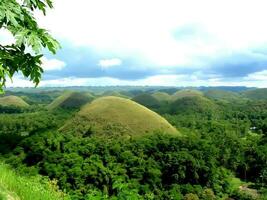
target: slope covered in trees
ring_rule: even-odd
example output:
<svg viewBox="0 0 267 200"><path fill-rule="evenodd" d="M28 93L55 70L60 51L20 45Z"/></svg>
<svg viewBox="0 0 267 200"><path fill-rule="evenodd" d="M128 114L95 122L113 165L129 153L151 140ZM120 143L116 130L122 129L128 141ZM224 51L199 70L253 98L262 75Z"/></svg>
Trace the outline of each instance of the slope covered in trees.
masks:
<svg viewBox="0 0 267 200"><path fill-rule="evenodd" d="M15 169L18 177L25 175L40 175L47 176L51 180L57 180L59 188L73 199L145 199L174 199L187 200L191 199L210 200L265 200L267 195L267 178L266 174L267 164L267 100L250 100L224 101L198 95L183 97L171 103L162 103L155 110L165 118L130 100L117 97L101 97L83 106L81 110L65 109L47 110L42 99L34 102L42 102L31 109L18 114L0 114L0 158ZM162 130L154 131L162 121L166 122L164 118L168 120L167 124L177 128L181 134L167 134ZM154 133L146 134L147 127ZM12 190L4 190L8 193L17 193ZM146 94L152 94L151 90L147 90ZM46 99L46 95L37 97ZM126 137L116 137L120 135L126 135ZM134 135L143 137L128 137Z"/></svg>

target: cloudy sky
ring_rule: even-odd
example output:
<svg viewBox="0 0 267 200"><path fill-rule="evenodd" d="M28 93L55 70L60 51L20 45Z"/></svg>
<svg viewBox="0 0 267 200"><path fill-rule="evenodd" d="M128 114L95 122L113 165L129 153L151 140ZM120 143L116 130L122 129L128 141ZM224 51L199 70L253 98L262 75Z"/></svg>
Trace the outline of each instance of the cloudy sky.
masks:
<svg viewBox="0 0 267 200"><path fill-rule="evenodd" d="M54 9L49 11L45 18L38 13L35 14L41 26L49 30L54 37L61 43L62 47L55 56L46 52L43 61L44 74L41 86L94 85L154 85L177 86L201 86L235 85L263 87L267 87L267 27L266 23L267 15L267 0L204 0L200 1L192 0L80 0L73 1L64 0L54 0ZM30 82L24 80L18 74L12 86L31 86ZM9 35L2 31L0 35L0 41L10 41Z"/></svg>

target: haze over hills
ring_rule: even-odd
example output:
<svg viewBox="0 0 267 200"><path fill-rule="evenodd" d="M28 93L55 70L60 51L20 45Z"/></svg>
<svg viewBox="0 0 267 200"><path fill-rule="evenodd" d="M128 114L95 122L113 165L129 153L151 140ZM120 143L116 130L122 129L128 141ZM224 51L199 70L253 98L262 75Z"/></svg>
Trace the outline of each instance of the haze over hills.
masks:
<svg viewBox="0 0 267 200"><path fill-rule="evenodd" d="M263 88L261 89L253 89L244 91L241 93L244 97L255 100L262 100L267 99L267 88Z"/></svg>
<svg viewBox="0 0 267 200"><path fill-rule="evenodd" d="M88 104L84 106L78 114L73 119L66 123L61 130L65 132L72 131L78 132L82 134L90 134L90 130L91 131L97 134L103 134L107 136L117 135L128 136L141 136L150 133L154 131L162 131L167 133L179 135L177 130L168 123L165 119L154 112L145 107L130 100L123 98L110 96L106 97L99 98Z"/></svg>

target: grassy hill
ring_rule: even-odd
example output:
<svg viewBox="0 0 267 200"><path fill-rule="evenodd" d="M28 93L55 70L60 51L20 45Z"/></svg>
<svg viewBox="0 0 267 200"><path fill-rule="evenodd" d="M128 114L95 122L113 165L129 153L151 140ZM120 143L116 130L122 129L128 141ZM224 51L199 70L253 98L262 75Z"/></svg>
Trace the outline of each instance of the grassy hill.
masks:
<svg viewBox="0 0 267 200"><path fill-rule="evenodd" d="M254 100L266 100L267 98L267 89L265 88L261 88L263 89L258 89L248 90L241 93L242 96L246 98L248 98Z"/></svg>
<svg viewBox="0 0 267 200"><path fill-rule="evenodd" d="M84 106L80 112L62 128L60 129L64 132L74 132L82 134L87 134L96 133L101 135L110 136L118 135L123 136L140 136L154 131L161 130L167 133L178 134L177 130L167 122L168 121L154 112L139 104L138 104L131 100L118 97L108 96L110 97L103 97L95 100L91 103Z"/></svg>
<svg viewBox="0 0 267 200"><path fill-rule="evenodd" d="M47 106L47 108L51 110L59 108L68 109L79 108L83 105L89 102L94 98L90 93L78 92L67 92L55 99L52 103Z"/></svg>
<svg viewBox="0 0 267 200"><path fill-rule="evenodd" d="M204 92L204 95L209 98L212 99L218 100L231 101L241 100L241 97L239 93L230 91L220 90L208 90Z"/></svg>
<svg viewBox="0 0 267 200"><path fill-rule="evenodd" d="M211 114L215 114L218 109L217 105L215 104L210 100L202 96L189 96L181 98L180 98L173 102L170 107L171 107L171 113L176 114L188 114L192 115Z"/></svg>
<svg viewBox="0 0 267 200"><path fill-rule="evenodd" d="M132 100L148 108L156 108L160 106L160 103L156 98L149 94L145 93L144 94L140 94L132 98Z"/></svg>
<svg viewBox="0 0 267 200"><path fill-rule="evenodd" d="M27 107L30 105L26 103L22 98L15 96L4 96L6 97L1 97L0 100L0 105L3 106L10 106L23 107Z"/></svg>
<svg viewBox="0 0 267 200"><path fill-rule="evenodd" d="M49 182L45 180L40 176L32 177L24 177L17 174L11 169L6 165L0 162L0 200L51 200L70 199L61 192L57 190L56 185L53 185L53 182Z"/></svg>
<svg viewBox="0 0 267 200"><path fill-rule="evenodd" d="M186 97L201 96L203 96L203 93L202 92L197 90L186 89L184 90L180 90L176 92L171 96L171 100L173 101L177 101L175 100L180 99Z"/></svg>
<svg viewBox="0 0 267 200"><path fill-rule="evenodd" d="M117 91L105 91L104 94L103 92L101 96L113 96L125 98L129 98L130 97Z"/></svg>
<svg viewBox="0 0 267 200"><path fill-rule="evenodd" d="M171 96L167 93L163 92L156 92L151 95L160 102L169 102L171 100Z"/></svg>

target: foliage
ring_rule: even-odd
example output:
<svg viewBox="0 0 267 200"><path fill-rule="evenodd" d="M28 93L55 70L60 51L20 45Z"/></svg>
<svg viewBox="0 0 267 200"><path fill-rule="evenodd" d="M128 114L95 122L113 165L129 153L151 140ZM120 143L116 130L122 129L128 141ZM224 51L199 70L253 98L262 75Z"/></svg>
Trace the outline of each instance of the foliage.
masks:
<svg viewBox="0 0 267 200"><path fill-rule="evenodd" d="M62 132L71 132L75 134L79 134L84 135L89 130L93 129L96 134L100 135L104 135L106 137L115 137L119 136L132 137L145 135L158 130L175 135L179 134L177 130L172 126L162 117L156 113L128 99L117 97L102 97L95 100L91 103L84 106L73 119L66 123L62 129L61 128Z"/></svg>
<svg viewBox="0 0 267 200"><path fill-rule="evenodd" d="M69 199L69 197L59 190L56 181L50 181L40 176L28 177L20 176L17 174L8 166L6 164L0 163L0 199L13 199L36 200L50 200Z"/></svg>
<svg viewBox="0 0 267 200"><path fill-rule="evenodd" d="M40 54L42 47L46 48L54 54L59 47L59 43L51 37L48 31L39 27L33 15L33 10L41 10L45 16L46 8L52 8L52 0L26 0L22 1L10 0L0 0L0 28L9 31L15 39L15 43L8 45L0 45L0 93L2 91L8 76L11 80L15 72L21 72L25 77L29 77L37 86L40 81L43 72L41 59L42 55Z"/></svg>
<svg viewBox="0 0 267 200"><path fill-rule="evenodd" d="M50 110L63 108L61 109L75 109L79 108L85 104L93 100L93 97L86 94L87 93L75 92L66 92L57 98L50 104L46 107Z"/></svg>
<svg viewBox="0 0 267 200"><path fill-rule="evenodd" d="M48 177L52 180L57 180L59 188L70 195L72 199L151 199L198 199L202 200L229 199L266 199L267 177L267 103L263 100L253 100L221 101L209 99L207 109L212 105L216 114L211 114L186 106L189 98L205 98L203 97L187 97L179 99L180 105L171 103L161 104L157 110L162 111L170 123L178 128L184 134L180 135L166 134L162 131L151 134L141 134L137 131L138 137L120 137L117 127L109 125L115 117L127 119L124 123L129 126L136 120L142 119L138 124L142 128L147 127L147 122L154 127L158 126L154 120L149 121L143 114L148 110L142 106L137 108L133 106L134 102L116 97L105 97L96 100L88 106L84 107L68 124L73 126L68 130L57 131L76 111L65 109L50 112L41 107L35 107L34 114L24 110L20 113L6 114L0 114L1 137L0 144L2 158L19 172L23 174L40 174ZM101 118L100 122L107 126L103 135L90 126L92 122L96 122L96 116ZM170 108L174 105L180 108L173 113ZM133 112L141 113L138 118ZM125 110L131 110L124 115ZM83 117L76 117L83 113ZM92 118L89 118L90 114L94 114ZM27 131L27 135L20 134ZM113 134L113 138L108 136ZM40 98L39 102L43 102Z"/></svg>

